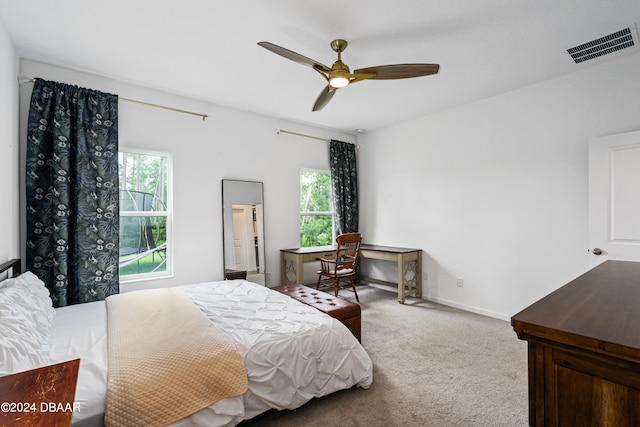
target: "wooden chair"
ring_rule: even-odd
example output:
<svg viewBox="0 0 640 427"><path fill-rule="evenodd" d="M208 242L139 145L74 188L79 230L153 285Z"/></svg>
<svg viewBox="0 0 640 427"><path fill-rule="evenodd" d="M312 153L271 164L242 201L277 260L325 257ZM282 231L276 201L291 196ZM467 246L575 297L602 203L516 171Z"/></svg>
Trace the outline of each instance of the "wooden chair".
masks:
<svg viewBox="0 0 640 427"><path fill-rule="evenodd" d="M335 296L338 297L340 286L340 280L345 278L349 279L357 301L359 301L355 285L355 279L357 263L361 245L362 237L360 233L346 233L338 236L336 240L337 245L336 254L336 258L332 260L320 258L321 265L321 269L318 273L318 280L316 290L324 283L333 285Z"/></svg>

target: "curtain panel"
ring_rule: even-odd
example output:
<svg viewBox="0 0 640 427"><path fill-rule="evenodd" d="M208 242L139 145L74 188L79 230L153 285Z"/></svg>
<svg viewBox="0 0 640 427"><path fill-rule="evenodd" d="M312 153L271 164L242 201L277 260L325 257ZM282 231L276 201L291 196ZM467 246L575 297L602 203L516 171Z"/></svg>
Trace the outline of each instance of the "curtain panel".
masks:
<svg viewBox="0 0 640 427"><path fill-rule="evenodd" d="M354 144L334 140L330 140L330 168L333 191L334 205L335 231L337 236L343 233L357 232L359 227L359 208L358 191L356 149Z"/></svg>
<svg viewBox="0 0 640 427"><path fill-rule="evenodd" d="M118 96L61 83L35 79L28 119L26 165L26 267L44 281L50 292L55 307L100 300L119 292L118 261L119 253L118 168Z"/></svg>

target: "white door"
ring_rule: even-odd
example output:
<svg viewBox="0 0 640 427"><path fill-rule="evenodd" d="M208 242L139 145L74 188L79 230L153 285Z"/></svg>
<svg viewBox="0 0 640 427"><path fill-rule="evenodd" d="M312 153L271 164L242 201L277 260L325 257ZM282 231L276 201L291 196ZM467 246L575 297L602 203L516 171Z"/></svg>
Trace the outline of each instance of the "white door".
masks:
<svg viewBox="0 0 640 427"><path fill-rule="evenodd" d="M232 215L234 239L235 265L237 270L243 270L249 272L255 272L257 267L256 264L256 250L254 224L253 205L232 204Z"/></svg>
<svg viewBox="0 0 640 427"><path fill-rule="evenodd" d="M247 244L248 239L246 225L246 210L244 205L234 205L232 207L233 238L235 265L234 269L247 271L247 255L248 251Z"/></svg>
<svg viewBox="0 0 640 427"><path fill-rule="evenodd" d="M595 266L608 259L640 261L640 131L591 139L589 147L589 237L591 265Z"/></svg>

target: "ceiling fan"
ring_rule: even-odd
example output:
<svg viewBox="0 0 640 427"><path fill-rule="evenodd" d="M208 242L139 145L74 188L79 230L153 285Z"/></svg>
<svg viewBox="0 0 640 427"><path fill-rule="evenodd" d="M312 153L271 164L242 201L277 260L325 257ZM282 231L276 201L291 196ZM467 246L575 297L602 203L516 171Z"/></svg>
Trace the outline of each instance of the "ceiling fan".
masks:
<svg viewBox="0 0 640 427"><path fill-rule="evenodd" d="M349 67L341 61L341 54L348 45L347 40L337 39L331 42L330 46L337 54L337 60L330 68L316 61L295 52L266 41L262 41L257 44L262 47L297 63L311 67L326 79L328 83L314 103L312 110L319 111L330 101L338 89L345 87L349 84L364 80L384 80L409 78L436 74L439 69L439 64L396 64L370 67L355 70L351 73Z"/></svg>

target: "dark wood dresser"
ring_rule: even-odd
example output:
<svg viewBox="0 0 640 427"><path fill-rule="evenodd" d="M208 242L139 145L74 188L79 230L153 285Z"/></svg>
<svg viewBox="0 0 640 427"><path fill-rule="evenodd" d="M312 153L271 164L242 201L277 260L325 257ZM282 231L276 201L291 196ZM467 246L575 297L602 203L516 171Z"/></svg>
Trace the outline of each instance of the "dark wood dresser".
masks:
<svg viewBox="0 0 640 427"><path fill-rule="evenodd" d="M540 300L512 317L511 323L519 338L528 342L529 407L530 426L640 426L640 263L621 261L607 261Z"/></svg>

